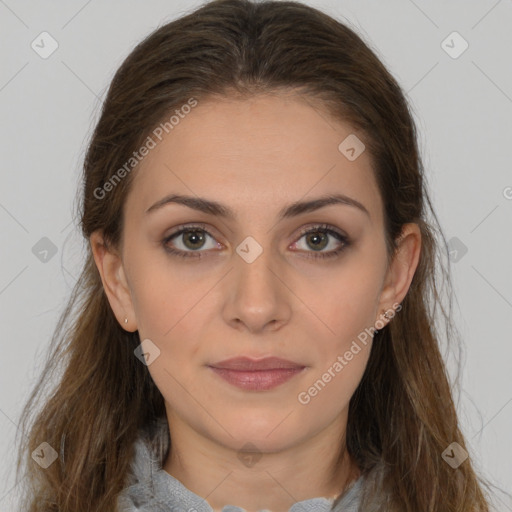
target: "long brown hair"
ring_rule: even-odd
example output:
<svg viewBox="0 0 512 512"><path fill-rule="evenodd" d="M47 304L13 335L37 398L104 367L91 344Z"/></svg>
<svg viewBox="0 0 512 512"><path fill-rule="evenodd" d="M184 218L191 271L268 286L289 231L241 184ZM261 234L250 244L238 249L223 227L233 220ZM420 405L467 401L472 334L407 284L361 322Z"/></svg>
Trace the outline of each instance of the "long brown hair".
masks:
<svg viewBox="0 0 512 512"><path fill-rule="evenodd" d="M388 257L392 259L403 224L415 221L422 231L421 259L400 312L376 335L366 371L350 402L347 430L347 449L368 479L362 509L382 512L489 511L487 500L469 457L454 470L442 457L443 451L454 441L467 450L458 422L447 371L438 345L442 334L436 324L443 320L448 342L459 341L451 319L451 300L444 306L440 286L450 289L449 262L445 263L446 244L429 198L416 138L416 129L404 93L371 48L347 26L317 10L294 1L215 0L154 31L131 52L113 78L85 156L82 195L78 213L83 235L87 241L94 230L102 230L109 244L117 248L122 240L123 208L136 167L119 171L157 126L190 100L233 95L245 97L263 92L294 91L324 110L326 114L356 127L372 157L374 172L384 203ZM84 268L56 328L45 368L23 411L19 427L24 436L19 450L18 473L26 463L24 512L66 512L115 510L115 499L124 486L138 430L165 416L164 402L147 369L133 354L140 341L137 333L128 333L120 327L108 302L88 244ZM58 452L59 458L45 470L35 464L30 455L44 441ZM58 373L55 386L45 395L43 390ZM436 233L441 235L443 252L439 250Z"/></svg>

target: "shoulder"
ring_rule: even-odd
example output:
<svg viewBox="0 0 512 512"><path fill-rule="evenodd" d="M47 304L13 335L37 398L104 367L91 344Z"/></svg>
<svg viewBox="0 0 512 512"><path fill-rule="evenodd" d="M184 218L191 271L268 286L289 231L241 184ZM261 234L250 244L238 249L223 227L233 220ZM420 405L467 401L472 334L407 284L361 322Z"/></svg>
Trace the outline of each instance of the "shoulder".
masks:
<svg viewBox="0 0 512 512"><path fill-rule="evenodd" d="M333 512L356 512L359 510L363 491L366 482L366 478L364 475L360 475L357 479L349 485L349 486L334 503L332 508Z"/></svg>
<svg viewBox="0 0 512 512"><path fill-rule="evenodd" d="M160 471L169 446L167 422L160 418L153 425L141 429L133 446L133 454L130 466L125 479L125 487L118 496L117 502L118 512L145 511L155 511L164 510L158 503L155 495L154 484L154 477Z"/></svg>

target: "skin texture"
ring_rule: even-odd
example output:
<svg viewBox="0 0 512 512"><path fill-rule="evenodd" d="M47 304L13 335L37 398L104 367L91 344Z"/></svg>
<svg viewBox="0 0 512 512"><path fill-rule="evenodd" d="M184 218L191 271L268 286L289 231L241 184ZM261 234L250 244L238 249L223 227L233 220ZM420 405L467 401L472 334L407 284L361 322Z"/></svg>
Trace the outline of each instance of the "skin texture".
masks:
<svg viewBox="0 0 512 512"><path fill-rule="evenodd" d="M126 202L123 247L106 251L100 232L93 233L90 242L108 299L120 324L128 331L139 330L140 340L151 339L161 353L147 368L165 400L173 448L163 468L219 511L226 503L243 507L249 512L264 509L286 512L294 502L319 496L334 497L360 474L344 447L349 401L361 379L370 353L372 338L306 406L297 400L299 393L308 390L349 348L358 335L405 298L418 262L422 238L417 224L405 224L399 252L388 268L386 259L383 208L367 150L351 162L337 148L353 131L349 125L329 119L306 102L291 95L261 95L248 99L218 99L202 102L153 148L136 171L133 186ZM275 355L307 366L303 373L268 391L245 391L228 384L205 365L240 355L258 358ZM144 211L170 193L198 196L219 202L235 211L232 221L176 204L169 204L148 214ZM335 193L344 194L364 204L369 214L349 205L332 205L280 221L277 212L291 203ZM203 223L206 231L203 245L185 233L168 242L167 246L203 256L184 258L167 253L162 241L184 224ZM334 258L313 258L320 252L326 253L343 246L333 235L301 236L301 230L324 224L340 230L351 242ZM251 264L244 260L235 250L250 235L264 250ZM257 452L249 465L240 459L240 448L250 441ZM334 465L341 449L342 464Z"/></svg>

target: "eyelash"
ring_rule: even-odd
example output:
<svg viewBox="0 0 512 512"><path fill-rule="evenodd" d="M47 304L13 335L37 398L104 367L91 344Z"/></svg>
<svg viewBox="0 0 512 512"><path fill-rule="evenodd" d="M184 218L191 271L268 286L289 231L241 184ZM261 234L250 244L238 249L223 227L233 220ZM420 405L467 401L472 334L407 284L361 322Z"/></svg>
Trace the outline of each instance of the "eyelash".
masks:
<svg viewBox="0 0 512 512"><path fill-rule="evenodd" d="M304 236L311 233L320 233L327 234L332 236L342 243L341 247L332 251L324 252L306 251L314 254L306 256L315 259L333 258L337 256L349 246L351 242L347 239L349 238L326 224L322 224L302 230L298 239L299 240ZM185 233L201 231L214 238L208 231L203 223L196 225L180 226L177 231L166 237L162 242L165 250L171 255L186 258L202 258L205 251L185 251L173 249L168 245L171 240Z"/></svg>

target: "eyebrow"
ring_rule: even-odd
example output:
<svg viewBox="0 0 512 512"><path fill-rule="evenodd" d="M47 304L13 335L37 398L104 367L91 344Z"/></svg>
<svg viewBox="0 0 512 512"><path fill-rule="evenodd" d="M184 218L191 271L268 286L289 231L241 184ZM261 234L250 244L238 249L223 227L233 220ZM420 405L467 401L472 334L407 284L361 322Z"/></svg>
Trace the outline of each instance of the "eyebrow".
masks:
<svg viewBox="0 0 512 512"><path fill-rule="evenodd" d="M201 212L227 219L234 220L235 216L234 211L218 202L198 197L176 194L171 194L156 202L146 210L146 214L156 211L169 204L180 204ZM312 212L329 205L339 204L351 206L356 208L370 216L369 212L363 204L354 199L342 194L331 194L307 201L298 201L290 204L279 211L278 216L279 220L290 218L306 213Z"/></svg>

